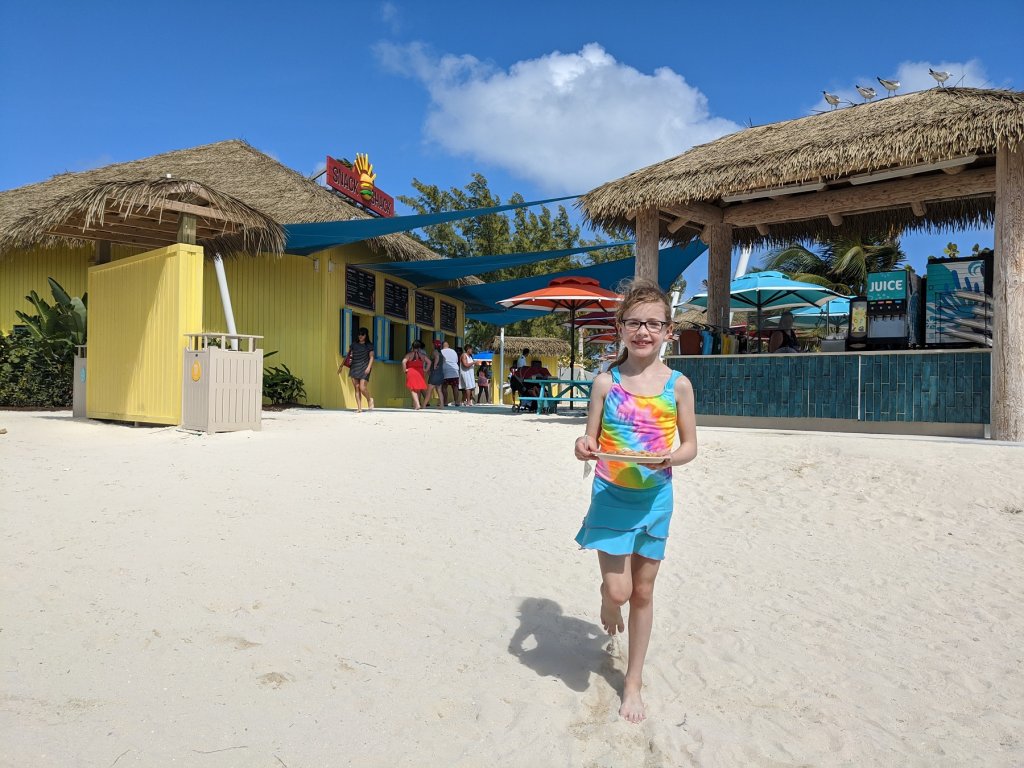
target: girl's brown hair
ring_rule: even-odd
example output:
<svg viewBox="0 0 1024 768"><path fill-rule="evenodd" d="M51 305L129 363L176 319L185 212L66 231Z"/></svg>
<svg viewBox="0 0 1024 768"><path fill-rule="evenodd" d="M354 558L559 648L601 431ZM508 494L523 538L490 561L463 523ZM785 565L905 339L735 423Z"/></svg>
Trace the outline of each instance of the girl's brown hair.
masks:
<svg viewBox="0 0 1024 768"><path fill-rule="evenodd" d="M634 307L641 304L654 303L661 303L665 311L665 319L669 324L669 330L671 330L672 322L672 311L670 298L660 287L656 282L645 278L638 278L624 282L619 285L619 291L623 294L623 298L615 312L615 318L617 326L621 325L627 313ZM628 351L624 346L619 352L617 357L610 367L620 366L628 357Z"/></svg>

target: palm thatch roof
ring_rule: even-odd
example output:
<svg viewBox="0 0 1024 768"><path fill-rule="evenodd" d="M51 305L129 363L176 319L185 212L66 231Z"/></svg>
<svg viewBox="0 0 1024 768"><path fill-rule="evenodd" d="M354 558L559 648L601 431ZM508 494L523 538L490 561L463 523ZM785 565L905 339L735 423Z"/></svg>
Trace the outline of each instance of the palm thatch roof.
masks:
<svg viewBox="0 0 1024 768"><path fill-rule="evenodd" d="M547 337L522 337L504 336L506 354L511 353L518 356L525 347L530 350L531 355L556 357L567 356L570 352L570 346L567 340ZM500 350L501 336L495 336L491 343L492 350Z"/></svg>
<svg viewBox="0 0 1024 768"><path fill-rule="evenodd" d="M52 206L67 210L76 195L88 196L102 184L110 182L152 181L167 178L196 181L206 188L234 198L254 212L260 212L279 224L332 221L370 217L365 212L241 140L229 140L187 149L173 151L129 162L110 165L89 171L59 174L45 181L0 192L0 242L9 248L11 232L26 232L29 220L41 216ZM419 261L439 258L436 254L407 234L394 234L368 240L366 244L375 255L398 261Z"/></svg>
<svg viewBox="0 0 1024 768"><path fill-rule="evenodd" d="M63 196L46 206L17 220L0 238L0 249L26 247L69 239L98 239L150 247L158 247L178 242L178 227L181 216L194 215L196 222L195 240L216 250L281 253L284 247L284 234L280 225L268 216L239 200L196 181L164 178L153 180L103 182Z"/></svg>
<svg viewBox="0 0 1024 768"><path fill-rule="evenodd" d="M937 88L739 131L600 186L582 197L578 204L592 223L633 228L632 218L639 210L715 206L728 214L747 202L722 200L733 196L794 185L825 183L829 189L849 188L849 177L977 155L970 168L991 168L999 143L1014 148L1024 141L1024 92L959 88ZM943 229L992 223L994 208L994 193L928 202L925 214L903 207L866 211L846 218L847 231L896 233L905 229ZM765 241L777 243L835 233L835 227L825 215L810 219L774 224L770 227L736 226L733 241L742 245ZM669 213L661 223L661 236L679 242L686 242L700 229L690 225L668 229L674 217Z"/></svg>

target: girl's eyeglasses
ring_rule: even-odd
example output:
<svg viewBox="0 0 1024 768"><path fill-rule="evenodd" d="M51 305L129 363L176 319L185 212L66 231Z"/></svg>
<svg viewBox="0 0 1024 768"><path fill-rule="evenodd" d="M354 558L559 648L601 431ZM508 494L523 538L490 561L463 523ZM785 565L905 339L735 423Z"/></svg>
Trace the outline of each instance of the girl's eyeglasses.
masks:
<svg viewBox="0 0 1024 768"><path fill-rule="evenodd" d="M623 328L632 333L638 332L642 326L650 332L655 334L659 333L666 328L670 324L667 322L654 320L642 321L635 319L629 319L622 321Z"/></svg>

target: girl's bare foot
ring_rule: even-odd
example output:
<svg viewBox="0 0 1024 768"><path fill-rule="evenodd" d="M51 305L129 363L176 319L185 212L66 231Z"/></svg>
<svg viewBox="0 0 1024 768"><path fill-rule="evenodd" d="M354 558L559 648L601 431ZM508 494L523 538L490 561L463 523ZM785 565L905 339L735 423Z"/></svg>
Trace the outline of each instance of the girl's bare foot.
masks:
<svg viewBox="0 0 1024 768"><path fill-rule="evenodd" d="M374 410L374 402L373 398L370 398L368 402L368 410Z"/></svg>
<svg viewBox="0 0 1024 768"><path fill-rule="evenodd" d="M621 607L607 600L605 594L605 587L603 583L600 590L602 599L601 610L601 618L602 626L609 635L614 635L625 631L625 627L621 611Z"/></svg>
<svg viewBox="0 0 1024 768"><path fill-rule="evenodd" d="M641 723L646 717L646 710L641 695L641 685L638 683L632 683L627 679L624 686L622 701L619 711L620 716L632 723Z"/></svg>

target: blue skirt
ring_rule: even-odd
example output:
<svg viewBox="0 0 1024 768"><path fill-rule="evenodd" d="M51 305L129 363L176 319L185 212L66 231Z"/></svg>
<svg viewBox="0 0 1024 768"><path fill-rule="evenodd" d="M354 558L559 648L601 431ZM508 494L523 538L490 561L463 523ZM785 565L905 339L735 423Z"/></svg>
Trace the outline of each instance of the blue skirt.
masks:
<svg viewBox="0 0 1024 768"><path fill-rule="evenodd" d="M594 478L591 505L575 539L581 548L598 550L613 555L638 554L653 560L663 560L673 507L673 491L671 481L645 490L617 486L599 477Z"/></svg>

